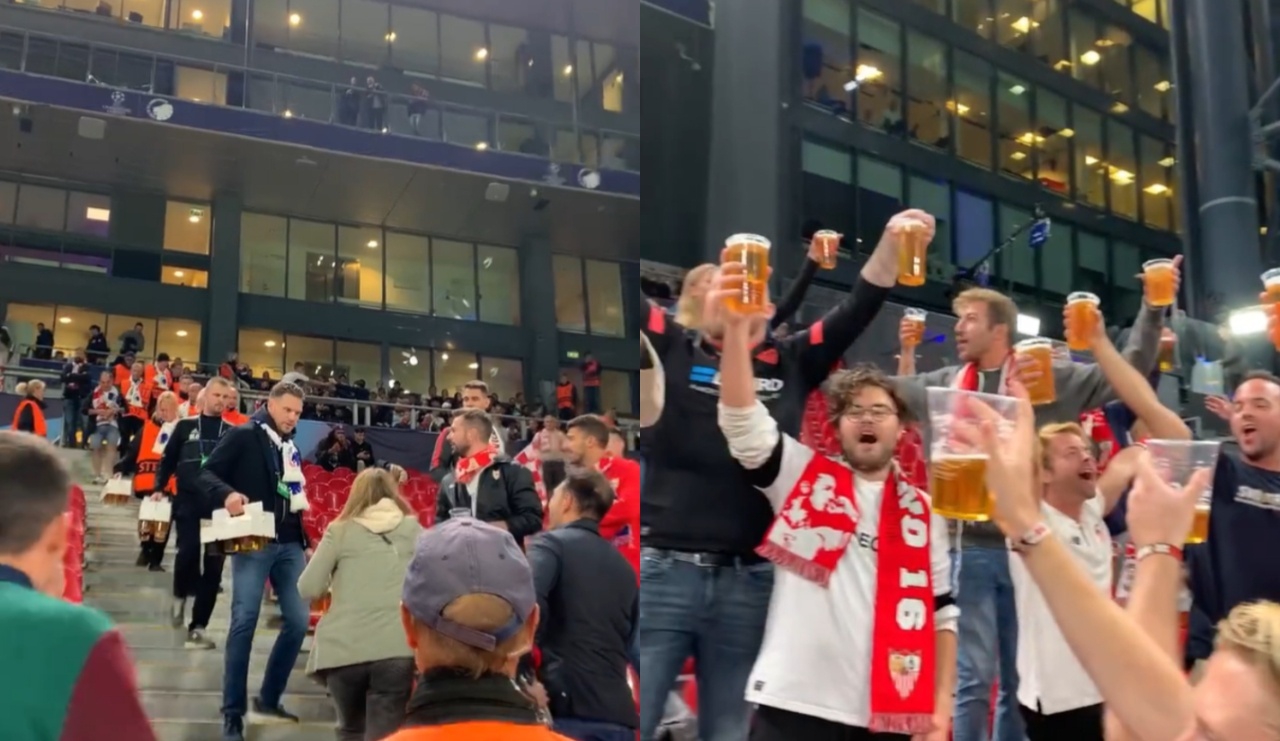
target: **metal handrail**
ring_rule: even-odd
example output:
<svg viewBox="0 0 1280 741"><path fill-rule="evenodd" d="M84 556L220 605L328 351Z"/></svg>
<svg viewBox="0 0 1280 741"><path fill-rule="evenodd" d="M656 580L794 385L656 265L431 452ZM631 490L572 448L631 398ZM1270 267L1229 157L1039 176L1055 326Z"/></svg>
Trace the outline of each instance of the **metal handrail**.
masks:
<svg viewBox="0 0 1280 741"><path fill-rule="evenodd" d="M246 76L240 106L229 103L224 89L221 103L217 102L217 82L211 82L207 98L198 98L194 102L322 121L334 125L370 129L341 121L341 99L347 90L366 95L367 88L301 77L239 65L216 62L79 39L72 37L0 25L0 32L20 35L23 40L19 71L39 76L49 76L28 70L32 50L29 41L34 38L88 49L85 83L179 97L175 94L157 92L157 69L161 61L225 74L238 73ZM564 123L507 113L501 111L380 90L385 99L384 116L397 106L407 109L411 104L422 102L428 111L440 112L439 140L450 142L443 114L451 113L485 118L486 133L483 142L472 139L451 142L464 146L500 146L502 138L496 135L500 121L504 119L523 123L573 131L578 157L574 162L604 169L639 171L620 159L607 165L599 162L601 149L609 138L634 142L638 137L607 129L583 129L576 119ZM94 72L95 49L150 60L150 76L146 84L105 79L116 75ZM288 98L292 88L325 93L328 97L328 110L321 115L303 115L300 100L291 104ZM252 82L264 79L270 81L270 108L253 104ZM381 131L389 135L425 138L420 130L394 130L401 123L388 116ZM588 162L581 149L581 142L584 135L599 134L595 162ZM545 154L503 149L505 153L544 159L554 155L553 136L545 142ZM60 79L70 79L62 76L51 75Z"/></svg>

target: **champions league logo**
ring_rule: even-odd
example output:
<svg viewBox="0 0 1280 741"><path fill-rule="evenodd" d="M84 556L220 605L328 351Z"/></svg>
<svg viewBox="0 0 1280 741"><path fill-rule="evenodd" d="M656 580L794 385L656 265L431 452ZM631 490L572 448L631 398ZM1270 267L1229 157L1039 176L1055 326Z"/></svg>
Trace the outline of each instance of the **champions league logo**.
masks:
<svg viewBox="0 0 1280 741"><path fill-rule="evenodd" d="M173 117L174 111L173 105L166 100L157 98L150 101L147 105L146 110L149 117L157 121L166 121Z"/></svg>
<svg viewBox="0 0 1280 741"><path fill-rule="evenodd" d="M111 103L103 108L105 112L115 115L129 115L130 109L125 106L126 94L122 91L116 90L111 93Z"/></svg>
<svg viewBox="0 0 1280 741"><path fill-rule="evenodd" d="M567 182L561 174L561 166L557 163L553 162L548 164L547 173L543 176L543 181L551 185L563 185Z"/></svg>
<svg viewBox="0 0 1280 741"><path fill-rule="evenodd" d="M593 190L599 187L601 183L601 177L598 171L589 168L585 168L579 171L577 179L580 186L584 188Z"/></svg>

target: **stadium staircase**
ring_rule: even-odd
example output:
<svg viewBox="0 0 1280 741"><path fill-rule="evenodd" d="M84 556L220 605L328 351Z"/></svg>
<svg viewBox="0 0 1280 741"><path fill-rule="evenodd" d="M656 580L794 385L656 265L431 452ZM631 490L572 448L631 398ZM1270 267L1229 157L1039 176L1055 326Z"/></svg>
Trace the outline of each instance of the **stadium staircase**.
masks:
<svg viewBox="0 0 1280 741"><path fill-rule="evenodd" d="M137 506L111 507L99 503L100 488L87 484L92 476L87 452L62 451L85 492L85 517L83 603L104 610L115 622L129 645L135 662L143 702L160 741L220 741L223 650L230 621L231 569L224 570L224 592L219 599L207 633L219 646L214 650L184 650L185 629L172 628L169 619L175 542L171 539L164 562L165 573L153 573L138 565ZM247 726L247 741L330 741L334 736L334 709L323 688L306 676L303 672L311 642L308 636L284 697L285 708L301 717L301 725ZM264 604L254 644L249 673L250 698L257 691L277 630L278 608Z"/></svg>

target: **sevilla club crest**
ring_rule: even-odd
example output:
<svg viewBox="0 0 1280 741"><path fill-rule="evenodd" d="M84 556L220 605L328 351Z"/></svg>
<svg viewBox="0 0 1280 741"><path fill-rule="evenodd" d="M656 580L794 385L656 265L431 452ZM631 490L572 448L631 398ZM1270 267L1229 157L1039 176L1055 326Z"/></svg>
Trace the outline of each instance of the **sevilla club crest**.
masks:
<svg viewBox="0 0 1280 741"><path fill-rule="evenodd" d="M920 675L922 660L920 652L913 652L889 651L889 670L895 686L900 695L904 699L910 695L914 689Z"/></svg>

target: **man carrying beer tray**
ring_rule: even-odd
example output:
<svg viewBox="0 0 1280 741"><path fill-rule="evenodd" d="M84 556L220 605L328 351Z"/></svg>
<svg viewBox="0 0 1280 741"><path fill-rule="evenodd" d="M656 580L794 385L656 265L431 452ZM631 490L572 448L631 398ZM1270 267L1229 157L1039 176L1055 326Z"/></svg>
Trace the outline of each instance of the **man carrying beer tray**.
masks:
<svg viewBox="0 0 1280 741"><path fill-rule="evenodd" d="M839 461L820 455L783 432L757 397L749 340L753 323L764 320L727 313L718 418L731 452L753 484L765 494L775 517L758 552L778 566L762 647L745 690L748 701L759 705L749 738L753 741L785 741L807 738L948 740L954 679L957 609L951 594L945 522L931 511L929 497L907 482L892 455L909 415L888 378L868 365L834 374L828 384L828 411L844 457Z"/></svg>
<svg viewBox="0 0 1280 741"><path fill-rule="evenodd" d="M636 328L650 342L663 376L661 413L640 441L646 468L641 503L641 740L652 741L667 698L686 659L697 655L700 738L704 741L740 741L748 735L749 707L742 694L760 646L773 580L773 565L755 552L775 516L730 453L716 420L716 405L721 392L720 365L725 328L723 295L706 296L698 330L685 328L655 306ZM785 433L798 435L806 396L827 379L833 366L874 318L895 282L902 233L912 227L915 235L931 238L935 227L932 215L913 209L894 216L848 297L810 327L780 340L767 335L767 315L752 324L751 354L756 394ZM732 262L723 267L731 273L712 279L713 288L743 288L743 265ZM767 305L761 280L748 286Z"/></svg>

